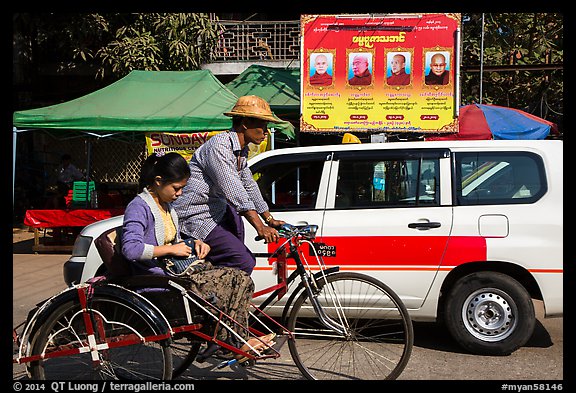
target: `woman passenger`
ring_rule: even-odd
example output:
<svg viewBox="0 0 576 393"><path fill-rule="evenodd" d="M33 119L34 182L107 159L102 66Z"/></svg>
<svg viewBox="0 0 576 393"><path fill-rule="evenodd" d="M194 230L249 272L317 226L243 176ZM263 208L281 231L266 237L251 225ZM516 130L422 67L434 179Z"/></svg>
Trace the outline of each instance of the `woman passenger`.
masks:
<svg viewBox="0 0 576 393"><path fill-rule="evenodd" d="M161 156L154 154L150 155L143 164L139 181L140 193L127 205L124 216L122 240L122 253L130 261L134 274L166 274L159 259L166 256L189 257L193 250L182 242L178 230L178 218L171 204L181 195L190 175L190 171L187 161L178 153L172 152ZM242 325L247 327L249 306L254 290L254 283L248 274L238 269L229 267L213 267L209 265L210 269L188 275L191 290L203 298L214 302L217 307ZM201 260L210 252L210 246L197 238L194 242L195 252ZM227 329L221 328L218 333L218 338L232 345L240 346L236 337L229 333ZM232 324L230 325L242 338L247 339L247 334L243 328ZM252 337L248 342L253 346L262 346L259 340ZM260 339L266 342L274 338L266 336Z"/></svg>

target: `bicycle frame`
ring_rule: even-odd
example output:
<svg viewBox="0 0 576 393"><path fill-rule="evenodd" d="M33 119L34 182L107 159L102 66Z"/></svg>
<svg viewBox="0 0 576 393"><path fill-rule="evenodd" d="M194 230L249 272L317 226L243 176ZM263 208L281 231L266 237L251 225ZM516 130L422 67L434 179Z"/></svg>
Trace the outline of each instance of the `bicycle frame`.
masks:
<svg viewBox="0 0 576 393"><path fill-rule="evenodd" d="M154 342L170 339L174 334L188 332L206 341L213 342L238 354L248 359L279 357L279 351L272 354L262 354L234 331L228 324L233 323L239 325L239 323L207 301L198 296L193 297L188 290L173 280L169 280L167 284L181 293L186 316L187 324L172 326L168 320L154 304L143 296L127 288L116 286L121 290L139 297L151 308L147 311L153 313L157 321L163 320L163 333L146 336L140 335L136 332L118 337L104 337L101 325L105 317L92 310L88 306L94 285L117 285L100 281L81 284L67 289L49 299L40 306L26 324L21 335L17 333L17 326L13 331L13 338L19 347L17 356L13 358L13 363L18 364L90 352L93 359L99 359L98 353L114 348L131 345L142 342ZM29 355L31 348L30 338L33 332L42 326L36 326L42 315L53 305L52 300L64 295L68 298L75 297L79 302L82 308L77 314L82 317L88 336L88 340L77 347L66 347L47 353ZM203 310L217 322L212 335L201 332L203 324L193 323L190 303ZM216 334L219 325L228 330L249 346L254 353L246 352L216 338ZM254 329L250 329L251 334L261 333ZM217 312L218 317L211 312L210 307ZM96 339L96 331L100 333L98 343ZM286 328L278 324L284 331L289 332Z"/></svg>
<svg viewBox="0 0 576 393"><path fill-rule="evenodd" d="M36 311L26 324L21 339L14 328L14 340L19 343L18 355L13 359L13 363L26 363L39 360L90 352L95 363L101 362L98 353L112 348L131 345L138 343L159 341L171 339L175 334L187 332L203 340L215 343L222 347L242 356L244 360L262 359L281 356L279 351L264 342L264 349L257 350L231 328L229 324L236 324L254 337L263 336L262 332L253 327L254 323L249 326L243 326L203 298L192 293L173 279L167 277L168 285L181 294L187 323L173 326L156 305L134 290L99 279L72 287L49 299ZM282 323L288 314L292 303L303 290L307 291L315 312L324 326L343 336L347 336L347 327L341 321L337 322L326 314L316 299L318 292L317 280L338 271L338 267L328 268L312 244L317 226L296 227L286 226L283 231L285 239L270 256L270 261L276 257L278 284L254 293L254 298L267 293L271 294L258 306L251 304L257 312L251 314L255 319L264 325L260 318L265 318L273 323L283 334L291 338L294 333L265 313L266 307L276 298L281 299L287 292L289 285L300 277L300 282L284 306ZM42 315L47 312L55 299L64 294L68 298L75 296L80 303L82 316L88 336L87 342L82 342L80 346L69 348L65 346L52 352L31 355L31 334L43 326L36 326ZM121 302L126 302L130 299L136 299L142 302L141 308L148 308L147 312L151 313L160 333L143 337L135 331L131 334L124 334L120 337L103 337L104 330L100 325L105 318L89 307L91 297L100 286L116 286L114 294ZM211 335L201 331L203 324L193 322L191 302L217 322ZM216 338L219 327L225 328L242 342L249 345L250 350L244 351ZM301 247L305 243L310 244L320 270L313 274L310 269ZM295 261L296 269L287 277L287 258L291 258Z"/></svg>
<svg viewBox="0 0 576 393"><path fill-rule="evenodd" d="M316 299L318 288L316 283L319 278L325 278L326 275L335 273L339 271L339 267L326 267L321 256L317 253L316 249L312 246L313 242L309 239L297 236L296 229L286 229L291 235L269 256L269 260L276 257L278 284L254 293L254 297L260 296L269 292L273 293L261 303L261 307L266 308L273 300L277 295L279 300L286 294L288 286L300 276L300 284L291 295L284 307L282 318L284 322L290 310L291 304L298 294L303 290L307 290L315 312L326 327L335 331L343 335L347 335L347 331L345 327L326 315L326 314ZM303 243L308 243L315 254L314 256L321 271L315 273L307 272L304 262L305 260L301 247ZM287 266L287 261L288 257L294 259L296 267L294 271L286 278ZM311 227L315 235L316 226L306 226L301 229ZM286 245L290 250L286 254Z"/></svg>
<svg viewBox="0 0 576 393"><path fill-rule="evenodd" d="M13 330L13 339L19 345L18 355L13 359L13 363L21 364L39 360L90 352L94 359L97 353L108 349L131 345L142 342L149 342L160 341L169 339L171 335L168 322L159 309L142 296L118 285L107 283L109 292L118 299L122 299L122 293L126 291L139 300L136 308L140 309L147 308L152 319L162 333L144 337L135 332L123 335L121 339L105 337L98 342L95 340L96 332L102 333L101 324L106 318L96 312L94 316L88 306L95 286L101 280L94 280L94 282L84 283L64 290L44 302L27 321L21 336L16 331L18 327ZM42 327L43 318L50 313L51 308L71 299L78 299L82 309L76 314L82 317L88 335L87 342L83 342L80 347L63 348L52 352L33 355L28 355L32 349L30 340L33 333ZM190 328L199 328L199 325Z"/></svg>

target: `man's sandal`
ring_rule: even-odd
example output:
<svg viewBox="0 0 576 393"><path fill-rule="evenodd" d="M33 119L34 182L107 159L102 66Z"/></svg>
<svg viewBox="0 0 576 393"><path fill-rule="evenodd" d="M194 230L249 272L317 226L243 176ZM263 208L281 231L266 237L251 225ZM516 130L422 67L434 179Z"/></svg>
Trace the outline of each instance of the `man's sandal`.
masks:
<svg viewBox="0 0 576 393"><path fill-rule="evenodd" d="M271 333L264 336L258 337L254 337L249 339L247 344L244 344L240 349L241 351L250 353L250 352L254 353L253 349L256 350L264 350L268 349L275 344L274 338L276 337L276 333ZM235 357L239 362L249 359L241 354L237 354Z"/></svg>

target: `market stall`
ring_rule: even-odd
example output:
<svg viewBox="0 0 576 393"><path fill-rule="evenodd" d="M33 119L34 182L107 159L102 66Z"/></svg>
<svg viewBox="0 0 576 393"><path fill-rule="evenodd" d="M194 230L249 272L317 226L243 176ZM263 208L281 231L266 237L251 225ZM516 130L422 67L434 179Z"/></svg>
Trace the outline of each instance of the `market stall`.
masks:
<svg viewBox="0 0 576 393"><path fill-rule="evenodd" d="M223 114L234 106L238 96L225 86L208 70L180 71L148 71L134 70L124 77L108 86L81 97L60 104L13 112L13 176L17 162L16 151L17 135L22 132L31 131L41 131L57 134L60 138L83 137L88 141L88 154L86 167L87 181L100 179L92 179L90 141L95 139L112 138L122 138L122 135L141 135L143 141L145 133L156 132L184 133L218 131L227 130L231 125L231 119ZM275 130L289 138L294 138L294 126L286 121L274 126Z"/></svg>

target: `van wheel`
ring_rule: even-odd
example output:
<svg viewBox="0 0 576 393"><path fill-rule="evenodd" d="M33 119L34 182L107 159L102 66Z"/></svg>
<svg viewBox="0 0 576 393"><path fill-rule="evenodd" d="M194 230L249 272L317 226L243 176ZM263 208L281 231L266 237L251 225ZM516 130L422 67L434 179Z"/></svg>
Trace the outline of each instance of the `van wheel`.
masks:
<svg viewBox="0 0 576 393"><path fill-rule="evenodd" d="M465 276L457 281L450 293L446 305L445 321L448 329L455 340L464 348L472 353L482 355L508 355L524 345L532 335L535 325L535 312L531 297L523 286L511 277L500 273L492 272L478 272Z"/></svg>

